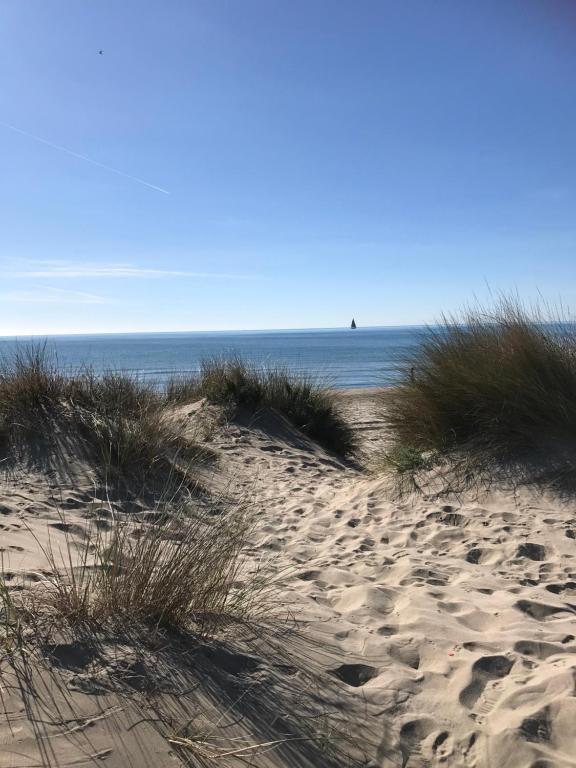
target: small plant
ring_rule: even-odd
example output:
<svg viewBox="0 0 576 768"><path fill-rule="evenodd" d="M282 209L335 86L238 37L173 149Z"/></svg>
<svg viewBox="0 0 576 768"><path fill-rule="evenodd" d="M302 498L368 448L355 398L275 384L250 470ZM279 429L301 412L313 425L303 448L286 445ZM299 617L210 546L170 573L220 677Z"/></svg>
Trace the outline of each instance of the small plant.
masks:
<svg viewBox="0 0 576 768"><path fill-rule="evenodd" d="M309 377L300 377L286 369L277 367L261 369L239 358L226 359L212 359L203 363L198 385L199 394L212 403L255 410L264 407L271 407L280 412L299 429L311 438L331 451L344 455L352 455L357 447L353 431L340 412L336 391Z"/></svg>
<svg viewBox="0 0 576 768"><path fill-rule="evenodd" d="M174 375L168 381L165 388L165 396L168 403L176 405L190 403L200 399L199 386L197 378L192 376Z"/></svg>
<svg viewBox="0 0 576 768"><path fill-rule="evenodd" d="M206 633L228 617L240 618L249 611L257 580L250 581L244 571L243 552L252 527L248 510L241 505L214 515L210 510L162 505L153 521L142 521L110 510L110 527L90 526L82 543L73 542L67 533L65 547L56 549L51 540L47 546L40 545L55 575L45 582L47 602L58 614L73 623L80 621L100 623L130 619L173 628L190 628L199 633Z"/></svg>
<svg viewBox="0 0 576 768"><path fill-rule="evenodd" d="M433 468L435 461L435 456L429 453L425 454L421 451L411 446L396 445L388 452L384 454L385 463L399 473L408 472L416 472Z"/></svg>
<svg viewBox="0 0 576 768"><path fill-rule="evenodd" d="M231 358L214 358L202 362L199 384L199 391L210 403L225 405L244 406L250 408L255 408L264 404L267 394L265 385L267 377L254 366L238 357Z"/></svg>

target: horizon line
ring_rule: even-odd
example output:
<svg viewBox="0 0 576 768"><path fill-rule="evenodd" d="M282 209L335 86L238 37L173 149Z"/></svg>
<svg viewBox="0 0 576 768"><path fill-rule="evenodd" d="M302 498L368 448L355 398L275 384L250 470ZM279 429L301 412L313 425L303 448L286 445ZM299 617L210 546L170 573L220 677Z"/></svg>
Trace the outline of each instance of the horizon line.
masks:
<svg viewBox="0 0 576 768"><path fill-rule="evenodd" d="M260 333L277 333L297 331L327 331L352 330L348 324L344 326L325 326L313 327L309 326L274 328L260 328L197 330L172 330L152 331L148 330L130 331L82 331L31 333L26 333L0 334L0 340L24 338L35 338L64 337L72 336L79 337L87 336L142 335L207 334ZM408 324L373 325L357 326L356 330L390 329L399 328L422 328L435 323L414 323Z"/></svg>

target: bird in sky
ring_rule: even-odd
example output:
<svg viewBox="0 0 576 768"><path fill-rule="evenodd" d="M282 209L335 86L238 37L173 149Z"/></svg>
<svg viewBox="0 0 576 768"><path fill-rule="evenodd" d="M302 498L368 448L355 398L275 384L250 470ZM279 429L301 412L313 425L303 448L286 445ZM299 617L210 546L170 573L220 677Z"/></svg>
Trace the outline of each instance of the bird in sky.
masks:
<svg viewBox="0 0 576 768"><path fill-rule="evenodd" d="M103 55L103 50L99 50L98 53L99 55Z"/></svg>

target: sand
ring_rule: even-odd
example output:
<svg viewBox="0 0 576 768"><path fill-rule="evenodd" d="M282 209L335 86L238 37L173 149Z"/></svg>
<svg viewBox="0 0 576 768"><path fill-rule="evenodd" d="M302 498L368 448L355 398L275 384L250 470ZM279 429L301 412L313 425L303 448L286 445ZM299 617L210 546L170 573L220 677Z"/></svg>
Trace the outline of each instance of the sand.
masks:
<svg viewBox="0 0 576 768"><path fill-rule="evenodd" d="M482 496L393 498L388 480L371 474L359 464L346 464L310 442L277 415L263 412L257 419L246 414L218 428L209 443L219 458L216 470L205 472L207 485L251 498L258 521L247 558L275 583L267 599L275 610L259 626L228 630L210 642L163 636L144 647L129 637L104 639L96 656L88 644L65 635L44 650L50 667L0 651L0 680L5 715L0 727L0 767L91 765L142 766L212 765L215 747L234 753L217 759L217 765L308 766L465 766L485 768L576 766L576 516L574 502L528 489L495 488ZM24 571L39 579L50 571L38 543L57 536L82 537L91 515L105 516L105 499L96 500L91 477L80 473L69 485L41 474L4 478L0 491L1 546L9 579ZM342 406L361 434L366 459L380 444L382 427L369 390L346 395ZM203 743L192 750L179 746L177 734L203 734ZM192 430L201 408L182 407L177 414ZM67 534L59 528L62 509L66 512Z"/></svg>

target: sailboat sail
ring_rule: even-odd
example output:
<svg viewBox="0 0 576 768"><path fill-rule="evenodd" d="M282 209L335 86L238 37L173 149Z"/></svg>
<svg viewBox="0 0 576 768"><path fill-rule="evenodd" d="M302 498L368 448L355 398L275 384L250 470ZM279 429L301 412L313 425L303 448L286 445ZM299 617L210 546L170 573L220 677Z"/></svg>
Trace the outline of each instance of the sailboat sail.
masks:
<svg viewBox="0 0 576 768"><path fill-rule="evenodd" d="M356 327L355 319L353 317L350 328L352 329L356 329L357 325Z"/></svg>

